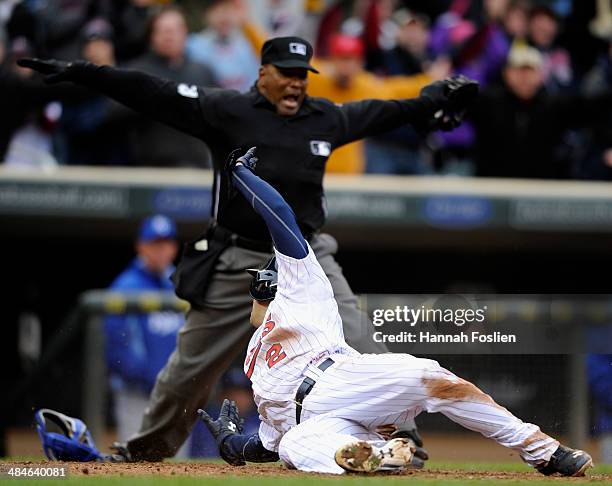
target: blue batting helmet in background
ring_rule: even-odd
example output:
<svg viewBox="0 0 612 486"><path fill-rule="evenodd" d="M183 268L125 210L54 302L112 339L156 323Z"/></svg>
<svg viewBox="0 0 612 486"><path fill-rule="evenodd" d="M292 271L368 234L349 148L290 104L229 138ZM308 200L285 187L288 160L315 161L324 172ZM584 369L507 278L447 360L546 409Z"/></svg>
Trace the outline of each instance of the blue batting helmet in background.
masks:
<svg viewBox="0 0 612 486"><path fill-rule="evenodd" d="M100 460L104 458L96 448L93 439L84 422L80 420L49 409L40 409L35 414L36 425L38 433L42 442L43 450L49 460L89 462ZM49 430L60 430L58 432Z"/></svg>

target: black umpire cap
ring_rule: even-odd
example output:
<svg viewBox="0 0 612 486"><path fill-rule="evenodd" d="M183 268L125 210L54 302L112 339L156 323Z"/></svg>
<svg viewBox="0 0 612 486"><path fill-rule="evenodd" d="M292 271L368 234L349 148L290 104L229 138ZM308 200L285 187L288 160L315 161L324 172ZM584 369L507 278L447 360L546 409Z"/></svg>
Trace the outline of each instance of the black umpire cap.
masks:
<svg viewBox="0 0 612 486"><path fill-rule="evenodd" d="M310 61L313 55L313 48L309 42L299 37L278 37L267 40L262 47L261 56L261 65L270 64L282 68L303 68L318 74L318 72L314 67L310 65Z"/></svg>

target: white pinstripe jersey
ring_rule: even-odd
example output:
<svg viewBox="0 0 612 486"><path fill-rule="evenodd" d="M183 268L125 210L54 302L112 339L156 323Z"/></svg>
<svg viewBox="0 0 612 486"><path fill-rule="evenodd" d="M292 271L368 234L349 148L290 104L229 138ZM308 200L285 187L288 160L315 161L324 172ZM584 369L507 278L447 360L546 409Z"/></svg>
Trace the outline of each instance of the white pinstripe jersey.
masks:
<svg viewBox="0 0 612 486"><path fill-rule="evenodd" d="M308 245L309 254L304 259L295 259L275 251L278 270L278 286L275 298L270 304L263 323L254 334L249 344L244 366L244 371L251 381L255 400L262 423L259 434L264 446L269 450L277 450L278 443L283 434L295 425L295 411L294 400L297 389L305 377L304 372L309 365L320 361L322 357L332 354L360 354L345 343L341 320L331 285L312 250Z"/></svg>

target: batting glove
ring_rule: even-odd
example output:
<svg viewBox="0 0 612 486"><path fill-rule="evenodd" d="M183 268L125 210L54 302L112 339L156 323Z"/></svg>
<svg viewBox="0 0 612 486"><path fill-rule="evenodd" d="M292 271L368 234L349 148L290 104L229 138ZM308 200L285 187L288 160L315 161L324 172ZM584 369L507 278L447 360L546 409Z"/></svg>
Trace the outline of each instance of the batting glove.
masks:
<svg viewBox="0 0 612 486"><path fill-rule="evenodd" d="M222 458L232 465L244 465L245 463L243 458L233 456L223 445L224 441L229 437L236 434L241 434L243 431L243 425L244 421L240 418L238 408L235 402L227 399L224 399L218 418L214 421L207 412L201 409L196 410L199 416L213 436L219 448Z"/></svg>
<svg viewBox="0 0 612 486"><path fill-rule="evenodd" d="M252 147L247 152L242 155L244 149L240 148L234 149L228 156L225 162L223 172L223 176L226 181L227 201L233 199L236 192L233 180L233 173L236 166L239 163L248 169L254 172L258 160L255 155L256 147Z"/></svg>
<svg viewBox="0 0 612 486"><path fill-rule="evenodd" d="M236 164L240 163L252 171L255 170L258 159L255 154L257 147L251 147L246 153L237 159Z"/></svg>

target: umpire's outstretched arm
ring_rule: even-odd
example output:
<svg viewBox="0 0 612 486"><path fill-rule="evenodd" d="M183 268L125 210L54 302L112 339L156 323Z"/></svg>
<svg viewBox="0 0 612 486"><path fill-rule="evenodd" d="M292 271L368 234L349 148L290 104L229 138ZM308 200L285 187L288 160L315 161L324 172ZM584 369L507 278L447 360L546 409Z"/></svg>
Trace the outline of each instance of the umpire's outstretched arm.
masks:
<svg viewBox="0 0 612 486"><path fill-rule="evenodd" d="M142 114L206 141L218 134L223 140L227 136L228 130L237 128L234 124L227 125L228 116L233 116L226 105L233 106L231 99L221 95L226 91L207 87L206 92L201 87L173 82L138 71L97 65L84 61L66 62L50 60L20 59L17 64L44 73L46 83L69 81L97 91ZM409 124L423 132L435 129L453 129L461 122L465 109L477 93L477 83L460 76L435 82L423 88L418 98L405 100L384 100L370 99L337 106L327 100L320 99L315 105L330 117L325 123L333 122L334 130L329 131L328 140L334 148L368 136L373 136ZM260 123L266 120L253 113L244 113L244 118Z"/></svg>
<svg viewBox="0 0 612 486"><path fill-rule="evenodd" d="M77 61L69 63L59 61L32 59L22 59L17 62L20 66L30 68L44 74L47 84L68 81L95 90L140 113L186 133L202 138L207 127L199 102L199 87L175 82L147 74L141 71L103 66L83 61Z"/></svg>

